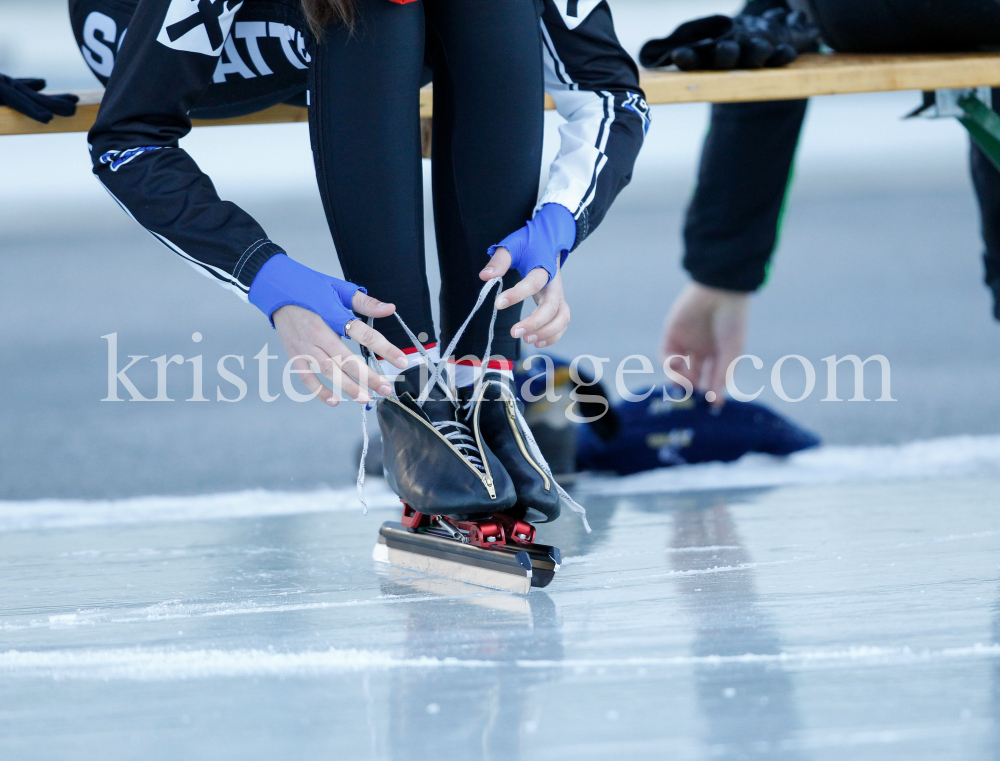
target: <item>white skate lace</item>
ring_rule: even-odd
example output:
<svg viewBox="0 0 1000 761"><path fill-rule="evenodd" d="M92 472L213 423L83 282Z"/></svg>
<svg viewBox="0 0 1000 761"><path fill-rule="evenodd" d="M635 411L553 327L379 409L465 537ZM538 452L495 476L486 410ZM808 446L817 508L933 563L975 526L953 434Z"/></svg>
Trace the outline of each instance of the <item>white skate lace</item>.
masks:
<svg viewBox="0 0 1000 761"><path fill-rule="evenodd" d="M486 473L485 467L479 455L479 451L468 427L463 423L456 421L444 421L432 423L433 427L437 430L472 464L482 473ZM458 430L445 433L448 427L453 427Z"/></svg>
<svg viewBox="0 0 1000 761"><path fill-rule="evenodd" d="M502 291L502 277L497 277L488 281L481 290L476 303L441 356L441 363L434 363L425 348L397 312L395 316L418 352L433 370L415 402L422 408L432 388L437 385L445 392L446 398L458 409L458 404L441 375L445 363L452 354L469 323L495 285L499 284ZM514 404L514 408L518 424L527 441L531 455L544 471L556 488L560 498L570 510L578 514L587 533L591 532L585 509L575 501L555 479L547 462L543 456L518 406ZM432 424L457 450L481 472L485 473L485 467L470 430L466 425L456 421L445 421ZM369 407L378 403L382 396L369 389L374 399L362 408L363 445L356 487L366 516L368 509L364 494L364 485L366 478L365 462L369 445L367 426L367 414ZM487 347L483 356L488 368L498 310L494 304L489 326ZM486 372L481 372L471 398L462 408L471 409L472 400L478 398L479 392L484 383L502 385L499 380L486 381ZM381 368L373 352L362 345L361 349L369 368L381 375ZM446 433L442 430L451 426L457 429ZM373 318L368 318L369 326L373 325ZM394 389L389 396L396 399Z"/></svg>
<svg viewBox="0 0 1000 761"><path fill-rule="evenodd" d="M541 452L533 435L518 405L514 403L513 410L519 427L526 440L530 454L544 471L552 484L554 484L561 500L571 510L579 515L587 534L592 531L587 520L585 508L575 501L556 480L552 473L551 469ZM497 379L485 380L485 372L480 378L469 401L461 407L468 414L473 408L474 400L478 398L480 387L494 385L501 388L501 395L506 390L503 383Z"/></svg>

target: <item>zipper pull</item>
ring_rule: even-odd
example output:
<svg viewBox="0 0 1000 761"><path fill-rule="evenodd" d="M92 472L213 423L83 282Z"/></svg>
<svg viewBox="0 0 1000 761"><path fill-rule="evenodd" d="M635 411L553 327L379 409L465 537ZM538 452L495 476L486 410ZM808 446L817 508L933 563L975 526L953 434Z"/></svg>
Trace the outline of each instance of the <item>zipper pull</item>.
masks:
<svg viewBox="0 0 1000 761"><path fill-rule="evenodd" d="M494 482L491 476L487 475L483 475L482 478L484 484L491 498L492 499L496 499L496 492L494 486Z"/></svg>

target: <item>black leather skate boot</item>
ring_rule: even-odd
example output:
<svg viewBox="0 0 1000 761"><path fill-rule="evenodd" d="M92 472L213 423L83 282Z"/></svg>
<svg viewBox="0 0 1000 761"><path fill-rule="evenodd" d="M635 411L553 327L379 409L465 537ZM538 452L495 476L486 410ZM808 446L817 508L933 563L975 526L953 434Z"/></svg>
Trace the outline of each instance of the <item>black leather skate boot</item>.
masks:
<svg viewBox="0 0 1000 761"><path fill-rule="evenodd" d="M461 404L461 419L472 431L474 436L478 433L500 461L513 483L518 497L514 508L509 514L533 523L542 523L554 520L560 515L560 493L548 467L532 440L523 417L523 411L508 381L498 372L487 372L481 383L459 389L459 397Z"/></svg>
<svg viewBox="0 0 1000 761"><path fill-rule="evenodd" d="M461 519L492 514L512 508L517 498L513 485L504 468L484 441L457 418L457 402L448 399L442 386L436 385L421 406L417 401L429 375L426 367L416 366L403 373L396 381L396 398L386 398L378 403L378 418L382 436L384 473L389 486L409 506L423 514L438 514Z"/></svg>

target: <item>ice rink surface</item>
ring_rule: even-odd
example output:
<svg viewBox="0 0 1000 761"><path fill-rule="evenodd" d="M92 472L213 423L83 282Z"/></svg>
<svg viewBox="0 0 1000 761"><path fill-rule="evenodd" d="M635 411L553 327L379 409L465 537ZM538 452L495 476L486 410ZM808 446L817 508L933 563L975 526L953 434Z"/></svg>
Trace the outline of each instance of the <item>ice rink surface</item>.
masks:
<svg viewBox="0 0 1000 761"><path fill-rule="evenodd" d="M695 471L707 479L791 481L786 486L686 491L667 473L621 480L590 479L577 488L595 530L588 536L572 515L541 529L542 540L561 546L566 562L550 588L523 596L493 592L376 564L370 558L380 521L395 518L389 494L372 485L373 510L363 518L347 491L291 495L235 495L191 505L214 518L179 517L169 500L93 505L68 501L24 504L17 524L7 520L0 535L0 757L12 759L584 759L994 759L1000 754L1000 619L996 498L1000 480L995 458L1000 441L972 442L987 459L948 476L900 481L849 480L819 485L800 475L823 464L821 454L775 467L762 463ZM899 464L914 454L885 447L882 458Z"/></svg>

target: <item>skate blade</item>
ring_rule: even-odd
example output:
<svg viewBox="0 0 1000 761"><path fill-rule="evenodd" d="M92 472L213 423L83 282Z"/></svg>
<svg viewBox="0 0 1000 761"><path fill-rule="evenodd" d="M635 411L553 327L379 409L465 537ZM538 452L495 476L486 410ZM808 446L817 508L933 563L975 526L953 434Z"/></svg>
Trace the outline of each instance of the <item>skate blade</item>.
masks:
<svg viewBox="0 0 1000 761"><path fill-rule="evenodd" d="M381 527L378 542L373 552L373 560L477 586L525 594L529 593L532 583L532 562L527 552L502 552L464 545L453 540L414 532L397 523L387 522Z"/></svg>

